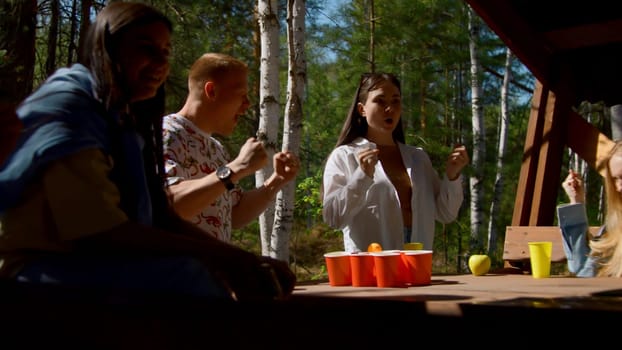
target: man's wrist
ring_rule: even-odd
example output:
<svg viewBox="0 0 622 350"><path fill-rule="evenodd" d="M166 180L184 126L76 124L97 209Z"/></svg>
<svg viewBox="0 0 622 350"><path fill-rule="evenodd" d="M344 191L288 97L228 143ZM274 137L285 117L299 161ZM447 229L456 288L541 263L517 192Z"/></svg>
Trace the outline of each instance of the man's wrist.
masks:
<svg viewBox="0 0 622 350"><path fill-rule="evenodd" d="M216 174L219 179L225 186L228 191L229 191L235 188L235 184L233 183L232 178L234 174L233 170L229 167L225 165L220 167L216 170Z"/></svg>

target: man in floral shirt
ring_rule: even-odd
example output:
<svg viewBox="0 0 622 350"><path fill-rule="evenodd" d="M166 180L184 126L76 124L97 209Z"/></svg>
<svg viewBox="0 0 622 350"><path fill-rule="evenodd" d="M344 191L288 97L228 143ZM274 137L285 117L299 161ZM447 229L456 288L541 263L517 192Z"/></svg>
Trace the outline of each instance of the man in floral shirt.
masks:
<svg viewBox="0 0 622 350"><path fill-rule="evenodd" d="M215 53L206 53L192 64L188 79L189 93L185 104L179 112L164 117L163 126L165 166L174 209L183 218L199 226L203 231L224 241L230 242L232 229L242 227L258 217L274 199L277 192L297 175L299 164L297 156L289 152L277 152L273 158L274 173L264 182L263 186L244 192L237 184L241 179L254 173L265 166L268 158L262 143L250 137L241 148L237 157L232 160L223 146L213 135L229 136L234 130L239 117L249 108L248 91L248 68L246 64L231 56Z"/></svg>

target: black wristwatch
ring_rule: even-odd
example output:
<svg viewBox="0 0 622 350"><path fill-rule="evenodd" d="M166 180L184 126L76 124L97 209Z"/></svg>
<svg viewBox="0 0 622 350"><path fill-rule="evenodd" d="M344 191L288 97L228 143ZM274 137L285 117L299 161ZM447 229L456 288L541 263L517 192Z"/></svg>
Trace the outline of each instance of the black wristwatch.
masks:
<svg viewBox="0 0 622 350"><path fill-rule="evenodd" d="M221 166L216 170L216 174L219 179L219 180L223 182L227 190L232 190L235 186L231 179L232 174L233 176L233 172L228 166L224 165L222 166Z"/></svg>

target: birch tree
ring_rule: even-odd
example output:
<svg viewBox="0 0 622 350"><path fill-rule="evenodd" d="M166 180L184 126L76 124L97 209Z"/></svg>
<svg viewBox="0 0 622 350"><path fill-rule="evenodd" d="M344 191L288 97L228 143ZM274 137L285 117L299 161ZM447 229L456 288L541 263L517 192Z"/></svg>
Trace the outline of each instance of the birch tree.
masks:
<svg viewBox="0 0 622 350"><path fill-rule="evenodd" d="M286 101L283 136L283 150L289 150L295 154L299 154L302 128L303 113L302 109L304 97L306 78L305 33L305 15L306 9L305 0L287 0L287 27L288 63L287 101ZM294 218L295 181L290 181L277 195L275 220L273 229L272 240L273 257L285 261L289 261L289 244Z"/></svg>
<svg viewBox="0 0 622 350"><path fill-rule="evenodd" d="M255 177L256 186L263 186L264 181L268 178L273 171L273 164L271 160L277 147L277 142L280 112L279 99L280 92L279 75L279 35L278 0L258 0L257 13L259 25L261 49L259 85L259 123L256 137L264 144L270 160L264 168L256 172ZM270 204L258 218L260 229L262 255L269 256L273 255L271 239L274 216L274 204Z"/></svg>
<svg viewBox="0 0 622 350"><path fill-rule="evenodd" d="M485 156L485 141L482 98L482 88L480 79L481 73L481 65L478 58L478 43L480 35L480 19L475 15L470 7L468 7L468 19L469 39L471 92L472 118L472 171L469 181L471 197L470 201L471 213L470 223L471 229L471 234L470 249L473 250L483 247L480 240L480 233L482 229L483 221L483 171Z"/></svg>
<svg viewBox="0 0 622 350"><path fill-rule="evenodd" d="M48 76L52 74L56 69L56 54L57 44L59 33L60 9L60 4L59 0L51 0L49 6L50 4L50 24L48 30L47 53L46 67L45 71Z"/></svg>
<svg viewBox="0 0 622 350"><path fill-rule="evenodd" d="M77 0L73 0L71 6L70 27L68 35L68 39L67 58L66 65L69 66L75 62L78 55L77 52L76 36L78 33L78 23L80 20L77 15L78 9L78 5ZM88 22L89 17L85 18Z"/></svg>
<svg viewBox="0 0 622 350"><path fill-rule="evenodd" d="M512 80L512 67L513 55L509 47L506 51L505 72L501 88L500 105L499 136L497 154L497 168L494 186L494 190L490 208L487 248L487 254L493 256L496 249L496 245L498 234L496 229L497 225L496 219L500 210L502 194L504 187L504 178L503 173L509 123L509 108L508 93L510 81Z"/></svg>

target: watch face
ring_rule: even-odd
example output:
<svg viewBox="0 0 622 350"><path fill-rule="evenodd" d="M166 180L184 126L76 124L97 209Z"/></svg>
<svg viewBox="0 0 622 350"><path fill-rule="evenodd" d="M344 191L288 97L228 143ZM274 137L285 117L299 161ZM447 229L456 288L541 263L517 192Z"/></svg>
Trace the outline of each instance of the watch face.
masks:
<svg viewBox="0 0 622 350"><path fill-rule="evenodd" d="M217 169L216 173L218 178L224 183L227 190L232 190L235 186L232 181L231 177L233 173L231 169L226 166L222 166Z"/></svg>
<svg viewBox="0 0 622 350"><path fill-rule="evenodd" d="M227 178L231 175L231 169L225 166L222 166L217 169L217 176L222 179Z"/></svg>

